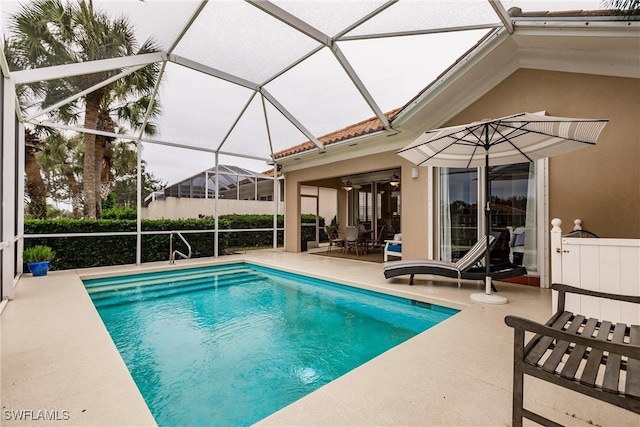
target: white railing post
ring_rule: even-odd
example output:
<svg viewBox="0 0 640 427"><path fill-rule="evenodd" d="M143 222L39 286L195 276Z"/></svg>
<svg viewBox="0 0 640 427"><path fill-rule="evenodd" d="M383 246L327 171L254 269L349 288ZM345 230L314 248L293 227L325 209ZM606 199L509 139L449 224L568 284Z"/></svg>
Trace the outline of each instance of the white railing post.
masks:
<svg viewBox="0 0 640 427"><path fill-rule="evenodd" d="M546 285L549 287L552 282L562 282L562 231L561 227L562 221L555 217L551 222L552 226L551 232L551 272L550 283Z"/></svg>
<svg viewBox="0 0 640 427"><path fill-rule="evenodd" d="M580 219L576 219L575 218L574 223L573 231L578 231L583 230L582 225L582 220Z"/></svg>
<svg viewBox="0 0 640 427"><path fill-rule="evenodd" d="M550 234L551 250L550 283L546 283L543 286L548 288L554 282L562 282L562 231L561 226L562 222L559 218L555 218L551 221L552 227ZM552 299L552 312L555 311L555 307L557 306L557 292L553 292Z"/></svg>

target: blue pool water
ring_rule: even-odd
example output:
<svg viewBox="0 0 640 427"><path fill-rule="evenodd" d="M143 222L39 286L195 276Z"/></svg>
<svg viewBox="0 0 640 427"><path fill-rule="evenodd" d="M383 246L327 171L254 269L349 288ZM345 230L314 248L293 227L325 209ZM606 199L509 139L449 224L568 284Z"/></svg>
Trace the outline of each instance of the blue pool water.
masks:
<svg viewBox="0 0 640 427"><path fill-rule="evenodd" d="M85 286L153 415L161 426L248 425L256 422L391 348L455 314L455 310L351 288L322 280L243 263L85 281Z"/></svg>

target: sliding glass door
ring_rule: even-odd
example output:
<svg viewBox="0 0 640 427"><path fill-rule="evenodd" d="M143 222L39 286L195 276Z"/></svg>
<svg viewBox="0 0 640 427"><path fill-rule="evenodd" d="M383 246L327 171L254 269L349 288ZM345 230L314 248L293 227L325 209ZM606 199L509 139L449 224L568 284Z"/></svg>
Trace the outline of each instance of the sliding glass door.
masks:
<svg viewBox="0 0 640 427"><path fill-rule="evenodd" d="M518 164L491 167L489 173L491 192L491 232L499 239L492 252L492 263L512 263L525 266L529 272L537 272L537 259L536 172L535 163L522 163ZM485 231L477 224L484 224L484 209L478 209L480 189L484 187L482 169L440 168L439 179L439 247L440 259L453 262L463 256Z"/></svg>

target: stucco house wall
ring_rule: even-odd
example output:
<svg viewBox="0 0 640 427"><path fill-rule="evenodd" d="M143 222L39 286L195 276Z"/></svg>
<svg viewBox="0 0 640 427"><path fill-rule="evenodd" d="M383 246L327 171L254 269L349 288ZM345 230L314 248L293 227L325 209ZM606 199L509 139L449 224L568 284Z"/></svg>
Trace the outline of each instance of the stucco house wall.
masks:
<svg viewBox="0 0 640 427"><path fill-rule="evenodd" d="M589 147L549 159L549 218L560 218L569 231L575 218L582 218L584 227L603 237L616 238L640 238L640 79L615 77L525 69L519 69L488 93L449 121L445 126L464 123L488 117L500 117L519 112L547 111L548 115L582 118L603 118L609 120L595 147Z"/></svg>

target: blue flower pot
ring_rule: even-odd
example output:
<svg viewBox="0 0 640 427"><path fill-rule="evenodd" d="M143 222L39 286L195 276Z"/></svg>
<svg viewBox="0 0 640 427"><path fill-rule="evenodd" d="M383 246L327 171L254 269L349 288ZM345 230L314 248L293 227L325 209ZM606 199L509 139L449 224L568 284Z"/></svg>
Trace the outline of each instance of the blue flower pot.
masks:
<svg viewBox="0 0 640 427"><path fill-rule="evenodd" d="M43 261L41 262L27 263L28 268L34 277L37 276L45 276L47 273L50 266L50 261Z"/></svg>

